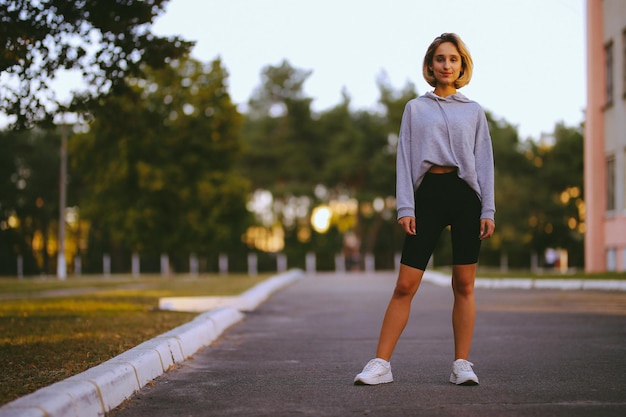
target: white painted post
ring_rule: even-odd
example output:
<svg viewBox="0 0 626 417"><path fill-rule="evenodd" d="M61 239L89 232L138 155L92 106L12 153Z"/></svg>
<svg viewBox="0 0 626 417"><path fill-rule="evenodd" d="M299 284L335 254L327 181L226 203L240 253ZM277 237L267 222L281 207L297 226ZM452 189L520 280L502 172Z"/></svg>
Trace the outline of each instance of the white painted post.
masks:
<svg viewBox="0 0 626 417"><path fill-rule="evenodd" d="M161 254L160 260L160 264L161 276L169 276L170 269L169 266L169 258L168 254Z"/></svg>
<svg viewBox="0 0 626 417"><path fill-rule="evenodd" d="M345 258L346 257L342 254L337 254L335 257L335 271L339 273L342 273L346 271Z"/></svg>
<svg viewBox="0 0 626 417"><path fill-rule="evenodd" d="M111 260L110 255L106 254L103 254L103 275L108 278L110 276L111 272Z"/></svg>
<svg viewBox="0 0 626 417"><path fill-rule="evenodd" d="M257 254L255 253L249 253L248 256L248 275L253 276L257 276L258 274L258 261Z"/></svg>
<svg viewBox="0 0 626 417"><path fill-rule="evenodd" d="M228 260L228 255L224 254L220 254L219 257L219 273L223 275L228 274L228 267L229 269Z"/></svg>
<svg viewBox="0 0 626 417"><path fill-rule="evenodd" d="M368 272L374 272L375 270L375 259L373 255L374 254L368 253L365 256L365 270Z"/></svg>
<svg viewBox="0 0 626 417"><path fill-rule="evenodd" d="M17 275L19 279L22 279L23 277L23 257L21 254L17 256Z"/></svg>
<svg viewBox="0 0 626 417"><path fill-rule="evenodd" d="M531 255L531 271L534 272L538 272L539 268L538 263L538 256L536 252L533 252Z"/></svg>
<svg viewBox="0 0 626 417"><path fill-rule="evenodd" d="M500 262L500 272L506 273L509 269L508 264L508 255L506 252L502 252L504 253L501 253Z"/></svg>
<svg viewBox="0 0 626 417"><path fill-rule="evenodd" d="M281 253L280 253L278 254L277 255L277 272L281 273L286 271L287 269L287 258L285 254Z"/></svg>
<svg viewBox="0 0 626 417"><path fill-rule="evenodd" d="M137 279L140 275L140 257L138 253L137 252L133 252L131 258L131 266L132 276Z"/></svg>
<svg viewBox="0 0 626 417"><path fill-rule="evenodd" d="M189 262L190 275L197 277L199 273L199 263L197 255L195 253L191 253L190 255Z"/></svg>
<svg viewBox="0 0 626 417"><path fill-rule="evenodd" d="M306 267L306 272L308 273L315 274L316 272L316 254L312 252L308 252L306 255L305 261Z"/></svg>
<svg viewBox="0 0 626 417"><path fill-rule="evenodd" d="M74 258L74 275L79 276L82 274L82 264L81 257L78 255L77 254Z"/></svg>

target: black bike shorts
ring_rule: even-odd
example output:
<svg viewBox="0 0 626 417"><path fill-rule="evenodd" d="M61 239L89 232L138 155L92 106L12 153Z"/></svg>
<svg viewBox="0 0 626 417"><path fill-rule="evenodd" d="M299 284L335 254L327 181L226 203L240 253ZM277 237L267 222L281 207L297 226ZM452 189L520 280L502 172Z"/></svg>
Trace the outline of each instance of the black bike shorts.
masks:
<svg viewBox="0 0 626 417"><path fill-rule="evenodd" d="M475 191L454 172L442 174L427 173L415 194L416 235L406 235L402 252L401 263L424 271L443 229L450 225L452 245L453 265L465 265L477 263L481 244L479 235L480 229L481 201Z"/></svg>

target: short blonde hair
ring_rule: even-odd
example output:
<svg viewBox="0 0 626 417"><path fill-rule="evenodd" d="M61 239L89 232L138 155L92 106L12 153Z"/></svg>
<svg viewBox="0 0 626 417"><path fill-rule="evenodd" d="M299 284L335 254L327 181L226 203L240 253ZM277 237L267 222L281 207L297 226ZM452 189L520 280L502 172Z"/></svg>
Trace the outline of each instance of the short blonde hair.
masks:
<svg viewBox="0 0 626 417"><path fill-rule="evenodd" d="M449 42L455 45L460 55L462 62L462 69L459 77L455 82L455 88L460 88L468 84L471 79L473 71L473 61L467 47L458 35L451 33L443 33L432 42L428 48L423 63L423 75L425 79L431 87L436 87L437 83L434 73L430 69L430 67L433 63L434 55L436 50L442 43Z"/></svg>

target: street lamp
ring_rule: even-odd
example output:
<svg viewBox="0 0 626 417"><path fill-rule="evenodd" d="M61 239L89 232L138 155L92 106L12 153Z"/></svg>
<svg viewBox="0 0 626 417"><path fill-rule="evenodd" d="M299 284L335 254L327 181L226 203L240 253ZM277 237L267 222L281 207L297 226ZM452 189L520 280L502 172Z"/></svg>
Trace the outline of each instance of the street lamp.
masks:
<svg viewBox="0 0 626 417"><path fill-rule="evenodd" d="M60 280L65 280L67 277L67 267L65 249L65 231L67 195L67 142L70 134L73 129L78 123L78 115L75 113L61 113L55 117L55 123L58 127L61 134L60 157L59 202L58 234L57 277Z"/></svg>
<svg viewBox="0 0 626 417"><path fill-rule="evenodd" d="M66 202L67 198L66 194L67 182L67 141L71 125L64 123L59 126L61 134L60 157L60 182L58 230L58 240L57 277L61 280L65 280L67 276L67 269L65 251L65 220Z"/></svg>
<svg viewBox="0 0 626 417"><path fill-rule="evenodd" d="M332 214L330 207L326 206L317 206L313 211L311 218L311 223L315 231L322 234L327 232L329 230L331 222Z"/></svg>

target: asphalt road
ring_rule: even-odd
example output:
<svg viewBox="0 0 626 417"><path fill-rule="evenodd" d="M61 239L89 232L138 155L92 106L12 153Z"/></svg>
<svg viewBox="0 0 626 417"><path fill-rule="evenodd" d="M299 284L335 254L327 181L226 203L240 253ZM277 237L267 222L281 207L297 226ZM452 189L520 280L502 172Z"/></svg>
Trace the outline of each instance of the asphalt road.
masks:
<svg viewBox="0 0 626 417"><path fill-rule="evenodd" d="M214 345L201 351L178 368L163 375L111 413L109 417L272 416L528 416L606 417L626 415L626 292L590 291L477 289L477 319L471 359L481 384L473 387L456 386L448 382L453 353L451 322L452 293L450 288L424 283L414 300L411 318L391 361L395 382L376 386L353 386L353 377L374 354L381 320L395 281L395 273L311 275L279 292L223 335Z"/></svg>

